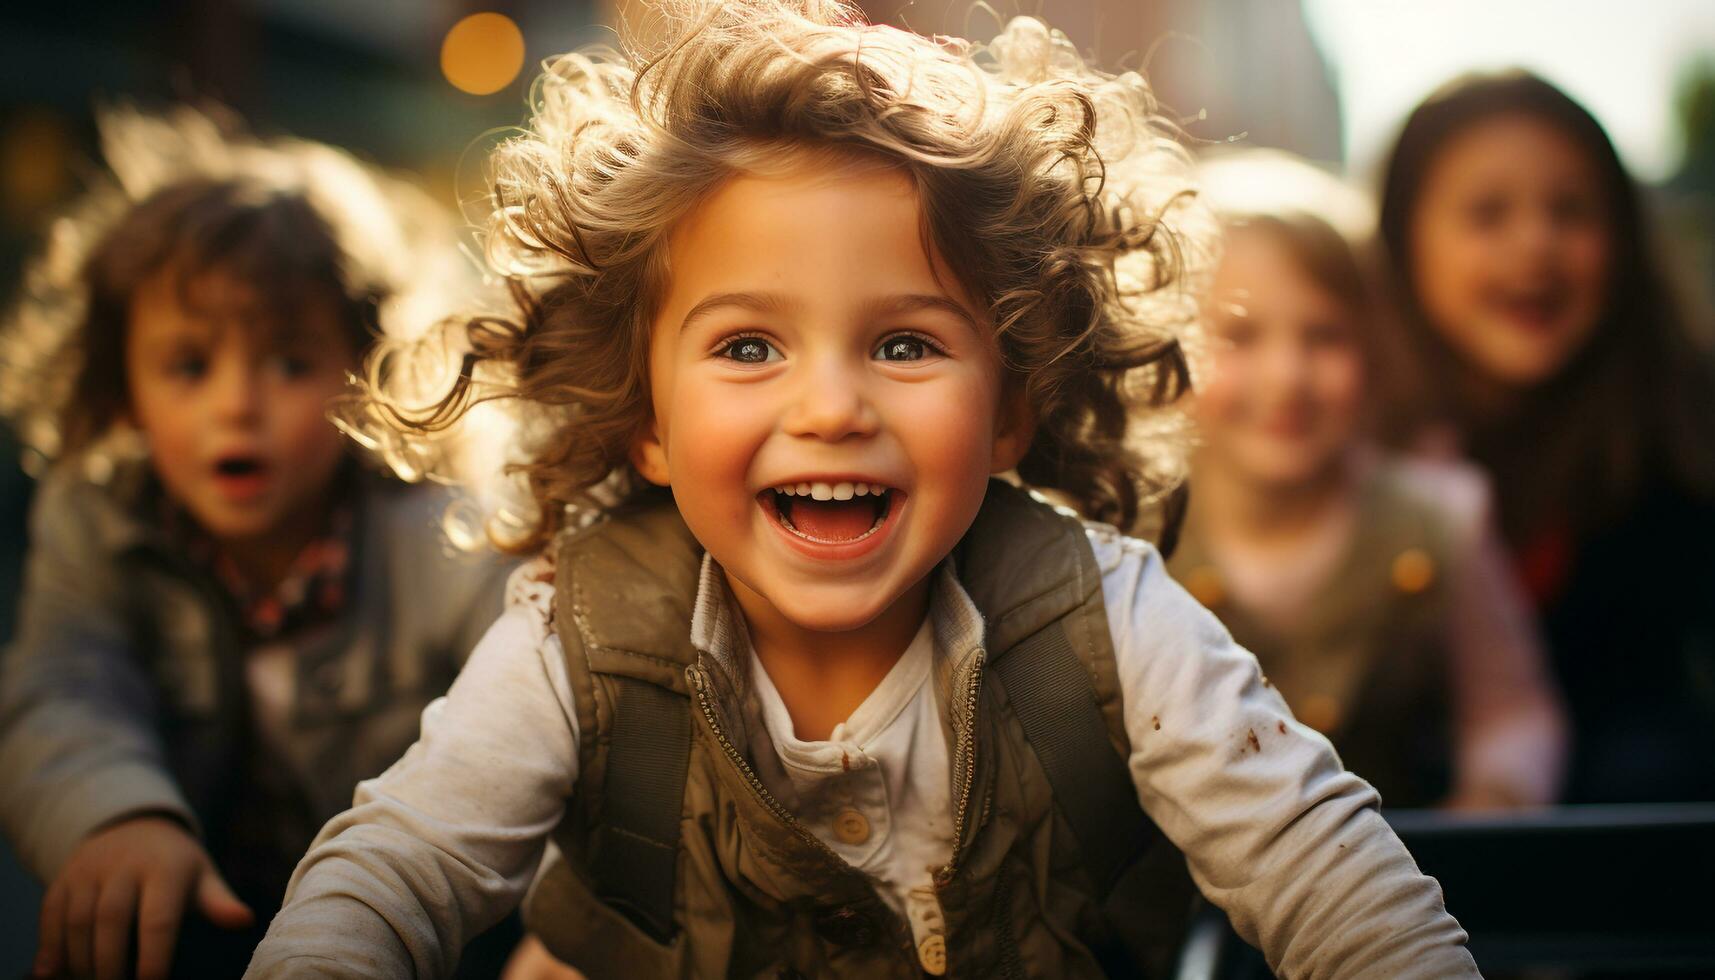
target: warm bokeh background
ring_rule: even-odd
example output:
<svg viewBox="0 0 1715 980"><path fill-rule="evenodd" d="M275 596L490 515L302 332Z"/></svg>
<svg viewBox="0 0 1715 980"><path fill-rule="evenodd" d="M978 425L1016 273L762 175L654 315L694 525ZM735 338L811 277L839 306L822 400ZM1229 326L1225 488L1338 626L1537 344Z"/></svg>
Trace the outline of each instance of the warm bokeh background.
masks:
<svg viewBox="0 0 1715 980"><path fill-rule="evenodd" d="M1634 5L1595 0L1037 0L975 5L968 0L870 0L871 18L924 32L992 36L998 16L1039 12L1107 67L1142 69L1192 138L1208 146L1236 143L1285 148L1366 182L1403 114L1430 89L1463 69L1517 64L1534 69L1588 105L1610 130L1629 166L1645 181L1676 245L1667 250L1681 279L1707 293L1715 275L1715 4L1707 0L1656 0ZM214 100L235 108L262 134L290 133L339 145L416 178L442 201L480 202L484 150L525 118L530 81L542 59L579 45L610 40L621 17L647 22L647 3L609 0L517 0L481 5L465 0L82 0L75 2L8 2L0 16L0 292L11 293L32 242L96 167L92 106L122 99L153 107L175 100ZM0 639L10 634L28 486L10 443L0 442ZM34 897L9 864L0 870L0 976L23 975L33 943Z"/></svg>
<svg viewBox="0 0 1715 980"><path fill-rule="evenodd" d="M385 165L413 172L442 199L480 194L482 149L524 116L529 83L542 59L581 44L611 40L621 16L647 23L645 0L526 0L486 5L460 0L182 0L173 4L90 0L79 3L16 3L0 14L0 286L10 286L41 223L77 191L94 154L91 106L102 100L214 99L234 107L263 133L291 133L348 147ZM1431 88L1462 69L1520 64L1534 69L1586 103L1607 124L1631 169L1670 195L1682 229L1708 224L1708 195L1715 191L1715 4L1694 0L1655 0L1643 6L1595 0L1455 0L1433 3L1386 0L1042 0L977 5L964 0L870 0L871 18L927 33L991 36L998 16L1040 12L1106 67L1142 69L1192 136L1205 141L1279 147L1366 176L1404 112ZM452 31L464 18L477 13L502 14ZM1705 250L1695 268L1712 267ZM460 91L449 78L482 92Z"/></svg>

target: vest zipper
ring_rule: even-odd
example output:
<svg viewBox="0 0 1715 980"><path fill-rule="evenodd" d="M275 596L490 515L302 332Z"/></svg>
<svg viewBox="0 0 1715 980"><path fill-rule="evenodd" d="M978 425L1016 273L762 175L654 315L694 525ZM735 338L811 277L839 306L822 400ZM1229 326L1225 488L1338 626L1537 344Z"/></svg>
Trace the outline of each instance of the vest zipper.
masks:
<svg viewBox="0 0 1715 980"><path fill-rule="evenodd" d="M934 874L934 881L937 887L944 888L952 882L966 834L970 796L975 774L975 736L976 720L983 668L986 660L986 653L980 649L971 654L971 667L962 682L959 703L963 710L962 718L955 715L957 731L953 764L957 781L958 794L954 810L954 833L949 861Z"/></svg>
<svg viewBox="0 0 1715 980"><path fill-rule="evenodd" d="M807 843L843 868L849 868L845 861L792 815L761 782L754 771L722 729L711 704L708 692L709 679L702 667L687 667L687 676L692 688L696 691L699 706L709 726L730 762L738 768L750 789L769 810Z"/></svg>

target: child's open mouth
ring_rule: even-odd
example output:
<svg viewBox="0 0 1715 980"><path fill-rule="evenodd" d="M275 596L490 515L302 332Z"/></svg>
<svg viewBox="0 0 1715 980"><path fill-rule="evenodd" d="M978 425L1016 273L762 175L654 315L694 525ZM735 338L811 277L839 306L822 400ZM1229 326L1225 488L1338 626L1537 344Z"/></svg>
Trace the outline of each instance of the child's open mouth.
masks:
<svg viewBox="0 0 1715 980"><path fill-rule="evenodd" d="M215 462L215 481L229 497L244 498L255 496L266 487L268 476L268 466L261 457L236 454L222 457Z"/></svg>
<svg viewBox="0 0 1715 980"><path fill-rule="evenodd" d="M849 545L866 539L881 529L904 496L902 491L876 484L859 482L811 483L805 482L778 486L761 492L757 497L764 510L788 532L812 543L824 545Z"/></svg>
<svg viewBox="0 0 1715 980"><path fill-rule="evenodd" d="M1534 331L1547 330L1558 324L1570 300L1569 291L1557 284L1528 290L1505 290L1496 292L1491 298L1491 303L1513 324Z"/></svg>

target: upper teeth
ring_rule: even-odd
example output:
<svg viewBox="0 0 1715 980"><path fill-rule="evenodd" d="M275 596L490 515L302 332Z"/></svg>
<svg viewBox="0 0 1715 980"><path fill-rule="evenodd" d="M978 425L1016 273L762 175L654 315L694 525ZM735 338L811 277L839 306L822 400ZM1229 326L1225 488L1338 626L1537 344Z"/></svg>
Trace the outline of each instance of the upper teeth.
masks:
<svg viewBox="0 0 1715 980"><path fill-rule="evenodd" d="M855 496L876 495L884 494L889 489L883 485L860 482L841 482L837 483L815 482L779 485L773 488L775 492L787 495L807 496L817 500L849 500Z"/></svg>

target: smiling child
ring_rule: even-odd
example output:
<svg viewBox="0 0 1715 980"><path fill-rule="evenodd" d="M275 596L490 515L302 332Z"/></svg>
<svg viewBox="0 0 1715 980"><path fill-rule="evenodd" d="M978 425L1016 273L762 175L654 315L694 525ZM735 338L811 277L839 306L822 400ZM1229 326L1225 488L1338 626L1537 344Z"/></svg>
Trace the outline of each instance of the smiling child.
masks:
<svg viewBox="0 0 1715 980"><path fill-rule="evenodd" d="M1186 365L1173 336L1191 316L1192 209L1177 204L1185 158L1160 132L1142 79L1089 71L1064 37L1021 17L986 49L870 26L841 4L690 3L657 61L573 55L552 63L532 130L499 151L490 253L515 280L516 318L471 322L464 380L424 422L439 425L485 389L470 366L503 364L539 439L521 466L541 509L522 545L545 552L513 578L509 605L406 755L321 833L249 975L446 975L464 939L524 899L530 927L556 955L592 976L1092 976L1166 964L1149 933L1182 921L1187 899L1140 869L1180 865L1287 976L1470 976L1476 972L1440 896L1375 811L1375 795L1262 682L1255 660L1169 580L1150 545L1052 507L993 474L1052 489L1093 519L1128 525L1166 466L1138 429L1179 392Z"/></svg>
<svg viewBox="0 0 1715 980"><path fill-rule="evenodd" d="M1571 710L1573 749L1565 793L1568 803L1715 800L1715 773L1705 751L1715 735L1715 567L1715 356L1694 317L1683 307L1652 238L1649 207L1599 121L1568 95L1536 75L1517 70L1455 78L1416 108L1403 127L1386 169L1380 223L1387 273L1419 376L1388 384L1392 437L1412 449L1453 444L1493 474L1500 527L1541 621L1553 669Z"/></svg>

